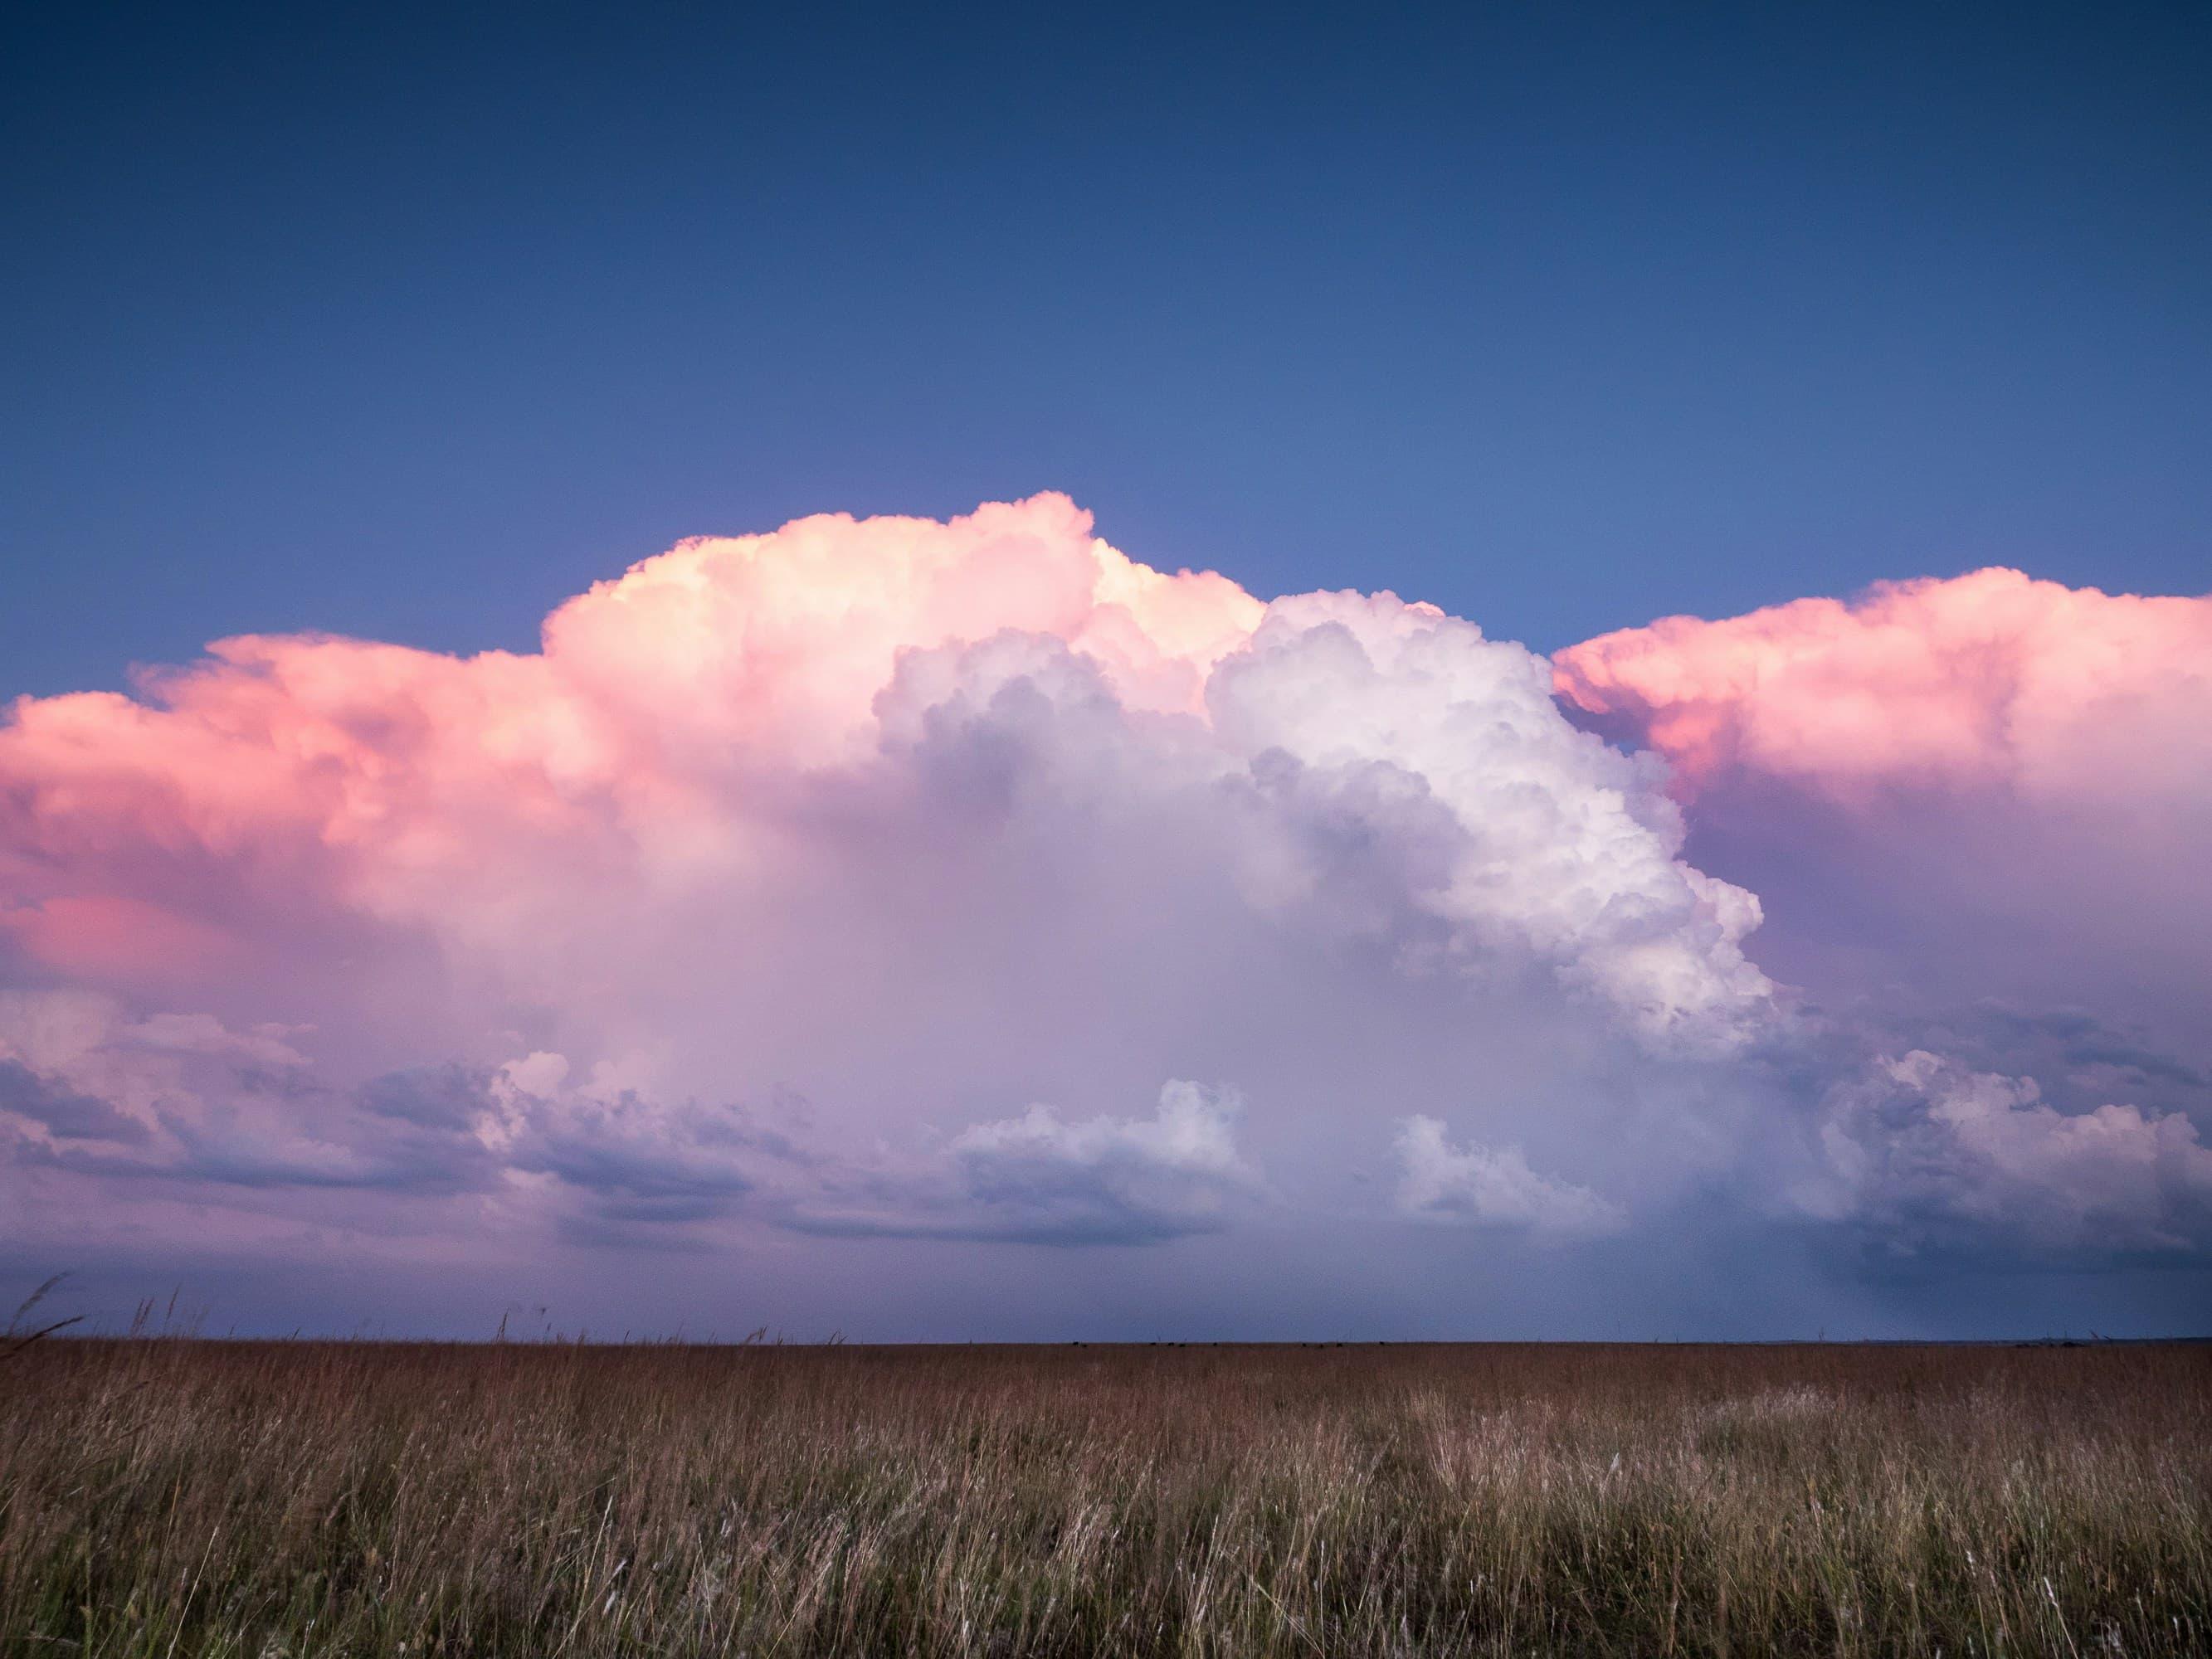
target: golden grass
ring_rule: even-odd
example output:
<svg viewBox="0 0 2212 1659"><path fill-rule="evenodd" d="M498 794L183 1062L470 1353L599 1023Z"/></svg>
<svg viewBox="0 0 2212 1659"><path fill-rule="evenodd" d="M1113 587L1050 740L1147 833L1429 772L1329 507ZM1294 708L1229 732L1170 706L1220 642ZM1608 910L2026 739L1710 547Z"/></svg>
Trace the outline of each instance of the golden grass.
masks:
<svg viewBox="0 0 2212 1659"><path fill-rule="evenodd" d="M1498 1654L2212 1653L2212 1349L1531 1346L916 1348L719 1348L49 1340L0 1364L0 1649L9 1654Z"/></svg>

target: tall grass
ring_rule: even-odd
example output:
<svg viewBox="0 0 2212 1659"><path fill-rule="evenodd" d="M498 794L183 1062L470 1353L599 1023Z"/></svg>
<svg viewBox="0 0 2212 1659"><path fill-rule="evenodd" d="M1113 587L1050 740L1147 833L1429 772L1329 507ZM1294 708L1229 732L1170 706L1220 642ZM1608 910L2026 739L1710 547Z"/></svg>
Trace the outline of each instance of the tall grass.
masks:
<svg viewBox="0 0 2212 1659"><path fill-rule="evenodd" d="M2212 1650L2212 1350L2189 1347L1967 1348L1508 1346L810 1349L52 1340L0 1365L0 1646L11 1654L1135 1654L2204 1653Z"/></svg>

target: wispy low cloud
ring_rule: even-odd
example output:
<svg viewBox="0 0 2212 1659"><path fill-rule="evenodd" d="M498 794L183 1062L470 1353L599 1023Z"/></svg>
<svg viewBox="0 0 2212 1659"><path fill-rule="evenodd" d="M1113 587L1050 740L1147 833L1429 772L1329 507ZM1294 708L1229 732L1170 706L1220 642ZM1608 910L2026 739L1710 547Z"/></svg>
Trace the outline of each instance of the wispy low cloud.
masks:
<svg viewBox="0 0 2212 1659"><path fill-rule="evenodd" d="M923 1148L853 1143L819 1125L805 1100L778 1091L758 1105L654 1099L604 1069L577 1076L564 1055L540 1051L487 1069L447 1063L382 1073L350 1090L329 1089L296 1070L274 1077L237 1056L268 1057L204 1015L131 1022L108 1000L57 994L17 997L0 1012L70 1031L48 1073L9 1054L9 1021L0 1018L0 1130L20 1164L91 1177L273 1194L345 1189L438 1198L469 1191L514 1222L532 1216L569 1237L657 1243L729 1220L805 1234L1003 1241L1066 1245L1154 1243L1218 1229L1267 1199L1267 1184L1238 1152L1234 1131L1243 1104L1233 1090L1170 1080L1149 1117L1067 1119L1044 1104L1008 1119L981 1121Z"/></svg>
<svg viewBox="0 0 2212 1659"><path fill-rule="evenodd" d="M118 999L89 992L43 991L0 994L0 1130L17 1161L28 1166L124 1182L161 1182L212 1196L226 1188L248 1192L348 1188L399 1194L449 1195L480 1183L486 1174L477 1150L454 1123L387 1122L373 1104L389 1092L382 1081L358 1093L326 1087L274 1028L236 1032L206 1013L161 1013L134 1018Z"/></svg>
<svg viewBox="0 0 2212 1659"><path fill-rule="evenodd" d="M1266 1198L1267 1184L1237 1152L1233 1131L1243 1105L1234 1091L1174 1079L1164 1085L1151 1118L1065 1120L1049 1106L1036 1105L1018 1117L974 1125L952 1139L942 1160L873 1179L864 1205L802 1204L791 1212L789 1225L818 1233L1006 1241L1057 1245L1154 1243L1217 1229Z"/></svg>
<svg viewBox="0 0 2212 1659"><path fill-rule="evenodd" d="M470 1113L471 1127L507 1182L501 1201L510 1212L539 1209L570 1235L640 1241L706 1224L771 1212L792 1189L810 1190L836 1155L808 1147L805 1103L775 1095L765 1105L655 1099L605 1072L575 1078L566 1056L541 1050L500 1066L485 1079Z"/></svg>
<svg viewBox="0 0 2212 1659"><path fill-rule="evenodd" d="M11 1114L40 1129L56 1144L97 1142L127 1144L145 1141L149 1133L146 1125L103 1098L76 1090L57 1079L39 1074L19 1060L0 1058L0 1115Z"/></svg>
<svg viewBox="0 0 2212 1659"><path fill-rule="evenodd" d="M733 1217L806 1235L987 1240L1066 1245L1152 1243L1218 1228L1261 1198L1266 1184L1237 1153L1233 1132L1243 1104L1233 1091L1170 1081L1149 1118L1067 1120L1041 1104L1014 1118L975 1123L932 1148L852 1143L824 1132L805 1101L785 1095L761 1107L659 1102L600 1079L569 1080L564 1057L540 1053L502 1067L483 1085L471 1118L477 1136L507 1171L549 1182L583 1200L594 1222L676 1226Z"/></svg>
<svg viewBox="0 0 2212 1659"><path fill-rule="evenodd" d="M1532 1169L1518 1147L1489 1148L1474 1142L1455 1146L1447 1138L1447 1125L1436 1118L1417 1115L1403 1120L1394 1146L1402 1170L1395 1200L1400 1213L1420 1221L1526 1232L1542 1239L1560 1242L1590 1238L1620 1231L1628 1224L1626 1212L1586 1187L1546 1177Z"/></svg>

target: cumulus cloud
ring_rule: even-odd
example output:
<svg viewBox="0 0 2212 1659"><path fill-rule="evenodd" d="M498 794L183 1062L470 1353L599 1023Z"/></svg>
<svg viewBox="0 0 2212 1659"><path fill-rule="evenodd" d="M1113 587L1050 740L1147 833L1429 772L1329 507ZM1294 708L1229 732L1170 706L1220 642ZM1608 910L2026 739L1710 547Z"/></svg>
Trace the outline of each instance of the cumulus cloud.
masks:
<svg viewBox="0 0 2212 1659"><path fill-rule="evenodd" d="M0 1114L8 1114L46 1133L56 1141L100 1141L126 1142L143 1139L148 1133L145 1125L100 1097L78 1091L30 1069L19 1060L0 1058Z"/></svg>
<svg viewBox="0 0 2212 1659"><path fill-rule="evenodd" d="M1625 1211L1586 1188L1545 1177L1533 1170L1518 1147L1454 1146L1448 1139L1446 1125L1437 1119L1417 1115L1404 1120L1394 1146L1403 1170L1395 1199L1400 1212L1416 1219L1502 1229L1520 1229L1557 1240L1596 1237L1620 1231L1628 1224Z"/></svg>
<svg viewBox="0 0 2212 1659"><path fill-rule="evenodd" d="M605 1064L580 1077L564 1055L539 1050L489 1069L446 1063L380 1073L342 1093L298 1071L279 1078L238 1060L266 1054L272 1039L230 1032L204 1014L131 1019L113 999L65 994L12 994L0 1008L0 1133L13 1126L18 1165L115 1184L160 1181L220 1201L222 1194L351 1189L440 1197L464 1192L509 1224L531 1217L565 1234L637 1239L648 1229L695 1228L744 1212L796 1233L1079 1244L1152 1243L1218 1228L1268 1197L1267 1184L1237 1152L1233 1129L1243 1106L1234 1090L1170 1081L1150 1117L1067 1120L1046 1104L902 1149L839 1139L800 1097L776 1091L758 1103L649 1098ZM40 1070L20 1056L27 1050L55 1068Z"/></svg>
<svg viewBox="0 0 2212 1659"><path fill-rule="evenodd" d="M316 1080L307 1061L270 1030L235 1032L206 1014L164 1012L135 1018L119 1000L99 993L52 991L0 993L0 1126L14 1119L14 1157L20 1164L112 1183L153 1181L207 1190L352 1188L449 1194L475 1183L482 1174L465 1140L414 1122L389 1127L376 1121L392 1096L392 1080L379 1079L356 1093L341 1093Z"/></svg>
<svg viewBox="0 0 2212 1659"><path fill-rule="evenodd" d="M1930 1036L1876 1010L1814 1010L1771 968L1764 886L1698 845L1729 812L1723 774L1859 766L1844 793L1942 763L1994 786L1960 732L1987 735L1962 662L2050 640L2022 619L2051 601L2028 584L1878 600L1961 630L1990 611L1980 645L1907 647L1893 617L1865 665L1858 612L1793 623L1751 654L1677 672L1616 637L1550 662L1472 623L1385 594L1317 593L1262 602L1214 574L1156 571L1109 546L1064 497L997 504L950 520L805 519L769 534L684 543L570 601L549 617L541 649L461 658L317 635L219 641L202 663L146 676L136 695L24 699L0 727L0 1172L26 1237L113 1238L187 1224L140 1193L282 1225L483 1248L486 1241L682 1240L705 1250L877 1249L890 1238L1060 1245L1195 1242L1250 1227L1393 1225L1359 1173L1395 1157L1398 1213L1564 1239L1662 1219L1730 1178L1837 1224L1918 1236L1923 1219L2094 1248L2199 1236L2186 1106L2130 1095L2025 1095L1985 1135L1929 1085L1894 1148L1896 1066ZM2121 749L2146 778L2196 689L2168 612L2121 610L2135 644L2103 652L2105 725L2133 720ZM1951 712L1874 766L1805 711L1856 673ZM2039 732L2037 776L2072 776L2060 690L2013 696L2000 725ZM2193 810L2189 781L2135 780L2115 771L2135 823L2169 828ZM1827 654L1787 718L1761 711L1795 652ZM1991 1034L1960 1073L2027 1083ZM2050 1192L2094 1176L2110 1190L2063 1225ZM2129 1185L2110 1172L2147 1137L2158 1175ZM2018 689L2037 675L2014 660L1985 678Z"/></svg>
<svg viewBox="0 0 2212 1659"><path fill-rule="evenodd" d="M2008 789L2039 800L2104 799L2124 812L2179 805L2197 812L2212 807L2212 774L2200 764L2212 733L2212 599L2107 596L1992 568L1954 580L1880 583L1855 603L1807 599L1717 623L1675 617L1564 649L1555 659L1559 692L1590 715L1609 719L1669 757L1685 789L1694 792L1734 768L1800 781L1832 797L1858 800L1882 784Z"/></svg>
<svg viewBox="0 0 2212 1659"><path fill-rule="evenodd" d="M1954 580L1882 583L1850 603L1811 599L1716 623L1677 617L1562 651L1555 663L1561 697L1583 723L1667 755L1689 818L1686 856L1762 894L1771 921L1759 938L1761 962L1828 1006L1933 1050L1962 1031L1991 1070L2054 1064L2072 1073L2098 1062L2054 1041L2049 1022L2076 1019L2127 1034L2108 1057L2154 1055L2149 1072L2118 1064L2082 1082L2195 1112L2204 1103L2172 1092L2180 1079L2212 1072L2203 988L2212 981L2212 598L2110 595L1990 568ZM2094 1106L2062 1075L2038 1075L2075 1106ZM1997 1005L2016 1013L2008 1030L1986 1012Z"/></svg>
<svg viewBox="0 0 2212 1659"><path fill-rule="evenodd" d="M1820 1129L1821 1177L1795 1194L1809 1213L1850 1219L1887 1249L1904 1250L1995 1231L2002 1238L2050 1250L2175 1251L2199 1245L2212 1212L2212 1153L2186 1116L2110 1103L2068 1115L2045 1103L2034 1080L1970 1070L1936 1054L1917 1049L1870 1069L1837 1088Z"/></svg>
<svg viewBox="0 0 2212 1659"><path fill-rule="evenodd" d="M1266 1184L1237 1153L1233 1128L1243 1105L1234 1091L1173 1079L1163 1087L1151 1118L1066 1120L1049 1105L1034 1105L1018 1117L974 1124L952 1138L944 1158L860 1180L842 1172L836 1179L864 1188L861 1204L840 1203L834 1191L800 1204L793 1224L815 1232L874 1236L985 1239L1053 1244L1148 1243L1214 1230L1266 1195Z"/></svg>
<svg viewBox="0 0 2212 1659"><path fill-rule="evenodd" d="M605 1066L591 1077L574 1079L566 1056L540 1050L501 1066L487 1078L471 1080L465 1097L457 1101L469 1129L516 1188L550 1188L582 1200L581 1211L599 1222L687 1224L714 1220L792 1171L805 1172L824 1160L800 1144L806 1118L803 1103L775 1099L759 1110L742 1104L659 1100L642 1095Z"/></svg>
<svg viewBox="0 0 2212 1659"><path fill-rule="evenodd" d="M2212 830L2212 598L2108 596L1992 568L1954 580L1883 583L1850 603L1811 599L1716 623L1677 617L1566 649L1555 660L1561 698L1585 725L1665 754L1689 813L1688 857L1761 893L1778 923L1761 936L1761 962L1829 1000L1905 985L1917 1002L1956 1006L1996 998L2023 1007L2079 1008L2103 1019L2145 1022L2157 1042L2192 1046L2201 1066L2201 988L2212 976L2212 862L2201 855Z"/></svg>
<svg viewBox="0 0 2212 1659"><path fill-rule="evenodd" d="M1710 878L1677 859L1682 829L1657 789L1657 772L1561 729L1543 662L1520 647L1486 641L1474 625L1386 595L1314 594L1278 602L1244 653L1222 665L1209 695L1217 729L1246 755L1285 757L1295 766L1304 817L1357 836L1434 804L1435 863L1411 884L1421 908L1447 925L1443 951L1463 963L1532 953L1553 964L1565 981L1596 993L1649 1035L1728 1048L1764 1017L1771 986L1741 951L1760 914L1753 895Z"/></svg>

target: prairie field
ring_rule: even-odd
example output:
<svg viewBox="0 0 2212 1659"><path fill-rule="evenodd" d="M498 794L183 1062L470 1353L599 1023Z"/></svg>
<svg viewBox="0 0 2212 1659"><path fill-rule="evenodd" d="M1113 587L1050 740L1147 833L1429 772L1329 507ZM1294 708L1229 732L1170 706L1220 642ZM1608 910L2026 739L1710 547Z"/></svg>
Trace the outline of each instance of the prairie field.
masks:
<svg viewBox="0 0 2212 1659"><path fill-rule="evenodd" d="M853 1655L2198 1654L2212 1652L2212 1346L1512 1346L831 1347L208 1342L48 1340L0 1361L0 1649L10 1655Z"/></svg>

